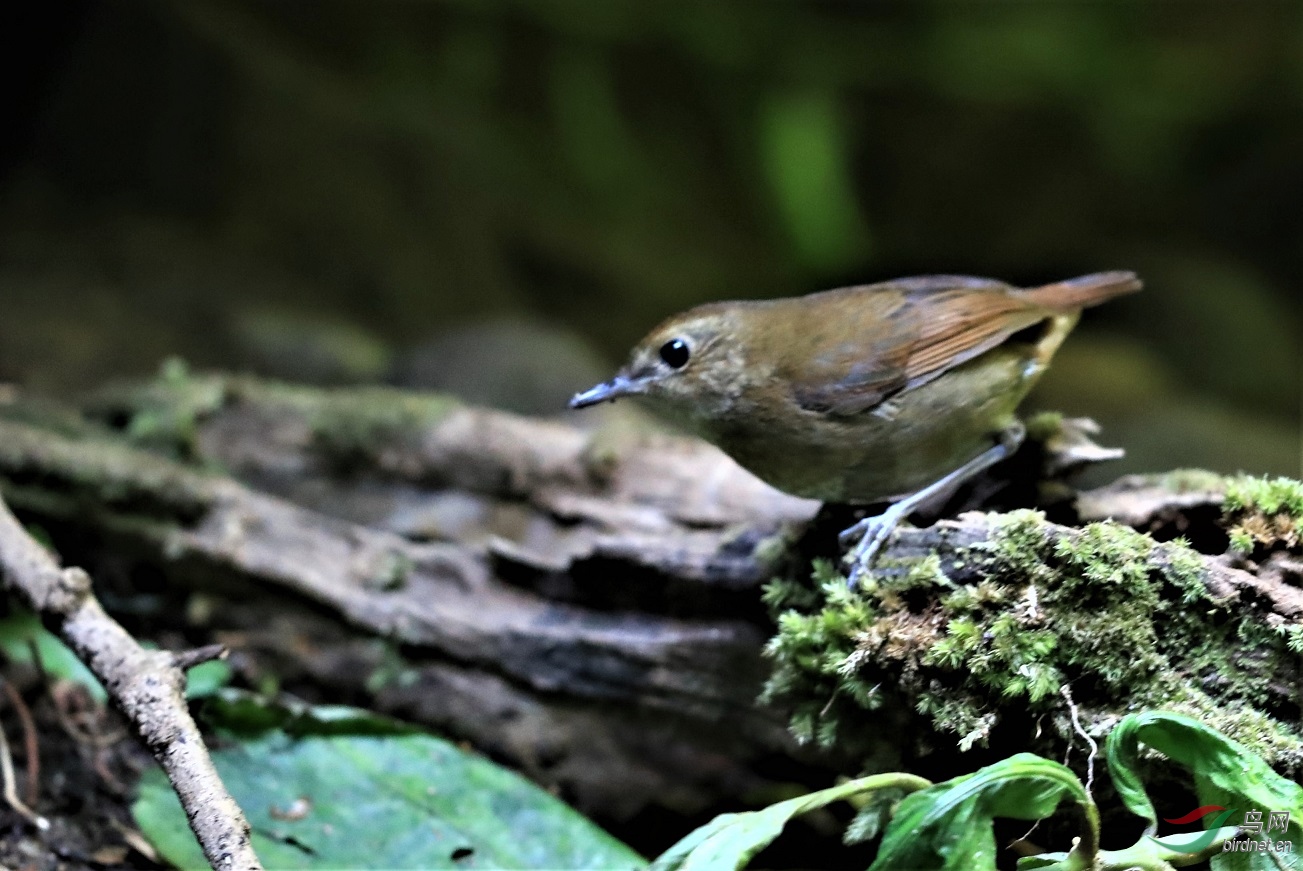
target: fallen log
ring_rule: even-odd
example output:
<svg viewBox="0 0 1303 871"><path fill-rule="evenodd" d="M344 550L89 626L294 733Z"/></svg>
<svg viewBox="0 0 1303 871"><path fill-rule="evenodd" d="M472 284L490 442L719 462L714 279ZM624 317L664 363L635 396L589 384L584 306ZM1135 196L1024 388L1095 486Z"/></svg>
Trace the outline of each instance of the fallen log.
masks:
<svg viewBox="0 0 1303 871"><path fill-rule="evenodd" d="M177 375L102 393L85 405L85 417L41 414L14 404L0 416L0 490L16 509L57 529L93 529L103 549L161 569L167 578L164 595L201 631L227 644L251 683L270 673L289 686L319 686L323 698L358 700L471 741L607 819L628 819L654 806L694 813L742 795L758 800L856 766L909 767L919 720L907 698L873 712L873 739L850 756L798 746L785 727L789 710L756 702L772 666L761 651L774 629L760 590L774 576L807 577L809 558L836 535L817 504L771 490L703 442L618 425L589 432L555 421L525 419L432 397L379 388L320 391L237 377ZM886 555L905 562L936 554L939 569L959 585L983 580L973 553L994 534L988 516L971 514L922 529L901 529ZM1241 601L1268 625L1299 621L1298 589L1280 575L1265 579L1219 555L1197 556L1199 581L1216 597ZM1057 470L1109 456L1072 427L1056 426L1032 441L1036 468ZM1176 496L1130 521L1138 525L1183 510ZM1090 520L1111 514L1107 489L1082 502ZM1044 520L1047 541L1071 540L1078 530ZM1059 520L1074 514L1058 484ZM1287 687L1276 695L1277 707L1299 703Z"/></svg>

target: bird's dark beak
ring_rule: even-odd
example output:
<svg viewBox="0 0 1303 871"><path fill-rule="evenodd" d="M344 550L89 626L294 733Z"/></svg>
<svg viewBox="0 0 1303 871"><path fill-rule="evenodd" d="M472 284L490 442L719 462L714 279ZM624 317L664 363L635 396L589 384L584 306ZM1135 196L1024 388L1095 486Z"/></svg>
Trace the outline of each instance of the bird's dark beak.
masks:
<svg viewBox="0 0 1303 871"><path fill-rule="evenodd" d="M607 382L595 386L572 397L569 404L571 409L580 409L636 393L641 392L641 387L639 383L622 374L618 374Z"/></svg>

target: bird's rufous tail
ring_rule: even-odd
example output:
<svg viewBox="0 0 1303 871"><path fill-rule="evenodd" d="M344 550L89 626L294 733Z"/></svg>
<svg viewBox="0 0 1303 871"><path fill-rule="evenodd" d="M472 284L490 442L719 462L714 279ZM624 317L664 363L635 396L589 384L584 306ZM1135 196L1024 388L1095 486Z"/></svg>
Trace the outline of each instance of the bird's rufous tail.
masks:
<svg viewBox="0 0 1303 871"><path fill-rule="evenodd" d="M1134 273L1126 271L1114 271L1088 275L1035 288L1028 289L1026 293L1037 303L1053 310L1067 312L1097 305L1114 297L1135 292L1142 288L1142 282Z"/></svg>

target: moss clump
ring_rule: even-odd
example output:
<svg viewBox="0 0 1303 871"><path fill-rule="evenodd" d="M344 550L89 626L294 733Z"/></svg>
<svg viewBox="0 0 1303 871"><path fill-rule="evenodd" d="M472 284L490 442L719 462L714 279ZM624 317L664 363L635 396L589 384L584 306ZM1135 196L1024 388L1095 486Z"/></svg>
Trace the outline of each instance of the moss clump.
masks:
<svg viewBox="0 0 1303 871"><path fill-rule="evenodd" d="M437 394L422 394L384 387L365 387L330 391L305 391L295 402L306 415L311 429L312 447L323 458L340 467L381 465L380 458L398 445L415 443L434 425L461 404L453 398Z"/></svg>
<svg viewBox="0 0 1303 871"><path fill-rule="evenodd" d="M1268 515L1285 514L1294 518L1303 517L1303 482L1285 477L1268 478L1264 477L1238 476L1229 479L1225 497L1225 510L1230 511L1252 511Z"/></svg>
<svg viewBox="0 0 1303 871"><path fill-rule="evenodd" d="M1163 489L1175 494L1198 493L1206 492L1213 493L1224 493L1227 487L1228 477L1221 474L1198 468L1184 468L1173 470L1154 477Z"/></svg>
<svg viewBox="0 0 1303 871"><path fill-rule="evenodd" d="M849 590L846 580L828 561L816 561L813 568L814 589L789 581L774 581L764 592L765 603L777 611L778 632L767 645L766 652L777 664L762 696L769 700L801 695L790 719L790 729L798 741L805 743L815 740L827 747L838 741L840 720L832 706L840 707L842 697L861 710L874 710L880 703L878 688L857 675L854 657L859 649L858 638L875 622L876 610L870 600Z"/></svg>
<svg viewBox="0 0 1303 871"><path fill-rule="evenodd" d="M1259 549L1268 550L1278 547L1293 549L1298 547L1303 539L1303 482L1283 477L1274 478L1245 476L1238 476L1228 480L1223 503L1223 521L1228 530L1232 548L1246 556Z"/></svg>
<svg viewBox="0 0 1303 871"><path fill-rule="evenodd" d="M1271 629L1251 614L1237 612L1207 592L1203 559L1180 540L1163 543L1116 523L1095 523L1075 531L1051 527L1037 511L990 515L990 536L977 546L882 568L855 592L827 562L818 564L814 588L787 580L772 583L765 594L780 627L766 650L775 663L765 696L791 706L794 735L854 751L855 734L863 732L862 712L881 706L887 693L907 699L939 732L957 735L961 750L986 743L1002 719L1044 715L1066 740L1071 729L1061 688L1071 683L1076 703L1098 723L1136 707L1180 707L1250 738L1248 724L1267 724L1250 743L1268 759L1290 763L1303 761L1299 730L1273 720L1265 713L1294 659L1287 649L1294 636ZM964 575L966 583L956 585L946 572Z"/></svg>
<svg viewBox="0 0 1303 871"><path fill-rule="evenodd" d="M153 381L106 389L90 402L88 410L92 417L103 418L122 432L131 443L176 459L191 461L201 459L198 441L199 425L206 417L222 408L228 399L227 380L224 376L195 375L180 358L170 358L161 365L158 376Z"/></svg>
<svg viewBox="0 0 1303 871"><path fill-rule="evenodd" d="M1026 420L1026 436L1030 441L1043 443L1060 433L1063 428L1064 416L1061 412L1051 411L1043 411L1033 415Z"/></svg>
<svg viewBox="0 0 1303 871"><path fill-rule="evenodd" d="M385 387L318 389L247 377L219 375L193 375L181 360L168 361L153 381L105 390L90 403L89 413L120 428L133 443L180 459L205 462L198 437L204 420L232 405L256 419L264 418L288 439L302 438L324 461L342 469L379 465L381 458L393 454L395 445L410 446L460 404L456 399L440 394L420 393Z"/></svg>

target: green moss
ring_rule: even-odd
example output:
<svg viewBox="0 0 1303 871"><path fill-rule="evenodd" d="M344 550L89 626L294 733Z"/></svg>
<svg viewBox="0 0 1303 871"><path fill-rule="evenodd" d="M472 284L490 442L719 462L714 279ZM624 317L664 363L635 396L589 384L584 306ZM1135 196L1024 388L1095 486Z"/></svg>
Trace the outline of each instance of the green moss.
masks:
<svg viewBox="0 0 1303 871"><path fill-rule="evenodd" d="M1063 427L1064 416L1061 412L1049 411L1043 411L1030 416L1025 422L1027 438L1034 442L1044 443L1060 433Z"/></svg>
<svg viewBox="0 0 1303 871"><path fill-rule="evenodd" d="M213 500L212 479L189 467L135 449L112 438L90 435L79 438L66 438L40 428L0 421L0 484L12 498L45 499L52 509L58 504L61 513L107 509L124 516L164 518L173 522L188 523L204 515Z"/></svg>
<svg viewBox="0 0 1303 871"><path fill-rule="evenodd" d="M797 738L843 747L863 730L863 712L881 706L886 692L909 700L937 732L953 734L962 750L985 743L1005 715L1050 714L1063 739L1072 741L1060 688L1071 683L1078 706L1100 718L1141 707L1183 707L1241 734L1254 724L1262 730L1257 743L1268 760L1303 760L1299 729L1274 721L1265 713L1294 659L1288 645L1303 645L1303 634L1270 629L1254 615L1209 595L1203 558L1181 540L1159 543L1132 529L1110 522L1051 533L1041 514L1030 510L989 516L990 535L983 543L955 553L881 566L853 593L828 563L817 565L815 587L779 580L765 592L780 629L766 651L776 663L765 695L790 706ZM962 571L971 582L956 585L946 571Z"/></svg>
<svg viewBox="0 0 1303 871"><path fill-rule="evenodd" d="M1286 646L1289 651L1293 653L1303 655L1303 624L1294 624L1278 626L1277 631L1285 640Z"/></svg>
<svg viewBox="0 0 1303 871"><path fill-rule="evenodd" d="M331 463L344 468L375 464L397 444L411 444L461 404L456 399L441 394L421 393L379 386L331 389L299 386L247 377L192 374L180 360L169 360L153 381L105 390L88 404L91 414L110 421L126 417L124 432L133 443L182 459L204 461L197 438L203 421L229 405L243 405L283 427L305 426L310 448Z"/></svg>
<svg viewBox="0 0 1303 871"><path fill-rule="evenodd" d="M784 577L775 577L763 588L761 598L763 603L774 613L779 615L790 609L809 611L816 607L820 601L819 590L799 581ZM816 561L815 572L819 571L820 564L826 564L826 561Z"/></svg>
<svg viewBox="0 0 1303 871"><path fill-rule="evenodd" d="M1267 478L1241 475L1228 480L1223 503L1223 523L1227 527L1232 548L1246 556L1259 548L1268 550L1279 547L1297 549L1303 541L1303 482L1285 477Z"/></svg>
<svg viewBox="0 0 1303 871"><path fill-rule="evenodd" d="M791 733L802 743L817 740L826 747L838 742L842 710L847 701L862 709L871 710L879 704L877 688L856 674L862 638L874 625L880 615L870 599L849 590L845 579L829 561L816 561L813 568L814 589L811 596L802 595L791 582L771 584L765 594L772 607L787 608L777 615L778 631L766 646L766 654L776 661L762 697L767 700L796 701L790 721Z"/></svg>
<svg viewBox="0 0 1303 871"><path fill-rule="evenodd" d="M973 707L971 698L939 690L919 697L916 707L917 712L936 723L947 723L947 730L959 736L958 747L965 752L976 746L985 746L998 720L994 712L980 712Z"/></svg>
<svg viewBox="0 0 1303 871"><path fill-rule="evenodd" d="M1225 507L1227 511L1254 511L1269 515L1285 512L1295 518L1303 516L1303 482L1283 477L1274 478L1245 476L1237 476L1229 479L1225 497Z"/></svg>
<svg viewBox="0 0 1303 871"><path fill-rule="evenodd" d="M1184 537L1179 537L1157 548L1156 556L1167 579L1177 588L1182 591L1182 601L1186 604L1192 604L1202 599L1210 599L1211 595L1204 581L1206 570L1202 557L1192 548Z"/></svg>
<svg viewBox="0 0 1303 871"><path fill-rule="evenodd" d="M141 447L179 459L194 460L199 458L198 434L200 422L223 406L227 400L227 380L224 376L194 375L180 358L170 358L161 365L158 376L152 381L107 389L91 405L92 414L98 411L114 418L126 414L126 422L120 428L129 441Z"/></svg>
<svg viewBox="0 0 1303 871"><path fill-rule="evenodd" d="M374 465L379 456L394 445L413 442L460 404L455 399L437 394L419 394L386 387L367 387L325 392L312 391L303 407L308 416L314 450L336 464L343 466Z"/></svg>
<svg viewBox="0 0 1303 871"><path fill-rule="evenodd" d="M1232 529L1229 533L1229 542L1230 546L1235 552L1246 556L1252 553L1255 546L1255 542L1253 536L1243 529Z"/></svg>
<svg viewBox="0 0 1303 871"><path fill-rule="evenodd" d="M1008 513L990 516L990 538L970 549L970 558L980 565L998 567L1005 578L1017 576L1027 583L1043 583L1051 580L1052 574L1044 562L1043 553L1048 541L1043 512L1030 510L1019 510Z"/></svg>
<svg viewBox="0 0 1303 871"><path fill-rule="evenodd" d="M1157 476L1158 483L1165 489L1176 494L1182 494L1196 492L1204 492L1223 493L1227 487L1228 477L1208 470L1194 468L1192 469L1176 469Z"/></svg>

